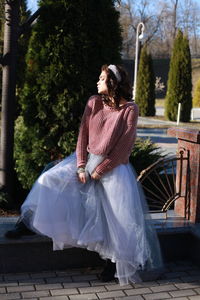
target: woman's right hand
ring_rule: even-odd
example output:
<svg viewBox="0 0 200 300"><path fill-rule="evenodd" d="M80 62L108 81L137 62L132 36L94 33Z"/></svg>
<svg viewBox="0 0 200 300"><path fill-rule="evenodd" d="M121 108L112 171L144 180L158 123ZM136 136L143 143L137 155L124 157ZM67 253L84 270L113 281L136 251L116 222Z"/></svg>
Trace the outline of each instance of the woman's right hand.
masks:
<svg viewBox="0 0 200 300"><path fill-rule="evenodd" d="M86 183L87 179L86 176L86 172L80 172L82 173L78 173L78 178L81 183Z"/></svg>

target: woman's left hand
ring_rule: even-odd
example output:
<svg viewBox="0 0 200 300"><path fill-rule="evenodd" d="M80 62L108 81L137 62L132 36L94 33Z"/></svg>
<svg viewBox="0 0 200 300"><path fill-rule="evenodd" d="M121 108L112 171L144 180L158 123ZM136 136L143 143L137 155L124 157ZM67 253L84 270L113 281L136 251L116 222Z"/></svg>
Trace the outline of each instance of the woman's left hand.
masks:
<svg viewBox="0 0 200 300"><path fill-rule="evenodd" d="M98 180L102 177L95 171L91 174L91 178L95 180Z"/></svg>

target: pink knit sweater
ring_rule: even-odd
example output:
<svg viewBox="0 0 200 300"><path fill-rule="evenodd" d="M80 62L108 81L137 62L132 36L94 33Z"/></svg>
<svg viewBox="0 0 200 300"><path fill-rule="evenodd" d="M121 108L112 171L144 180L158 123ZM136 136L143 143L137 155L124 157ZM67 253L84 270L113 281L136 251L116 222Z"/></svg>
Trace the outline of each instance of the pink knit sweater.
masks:
<svg viewBox="0 0 200 300"><path fill-rule="evenodd" d="M98 155L102 155L106 157L96 168L96 172L101 175L109 171L120 164L124 164L128 163L129 157L136 138L136 128L138 116L138 106L132 102L128 102L118 109L111 108L103 103L101 96L97 95L91 97L88 101L82 118L76 150L77 158L77 167L84 166L86 165L88 152Z"/></svg>

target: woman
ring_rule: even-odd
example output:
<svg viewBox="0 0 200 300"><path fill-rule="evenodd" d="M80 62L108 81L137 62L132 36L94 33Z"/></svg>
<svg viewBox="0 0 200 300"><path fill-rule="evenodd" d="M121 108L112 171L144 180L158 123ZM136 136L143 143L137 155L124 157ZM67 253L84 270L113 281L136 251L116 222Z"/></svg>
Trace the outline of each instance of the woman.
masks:
<svg viewBox="0 0 200 300"><path fill-rule="evenodd" d="M77 143L76 152L71 155L40 176L34 185L21 209L23 223L32 230L52 238L54 250L61 250L67 247L81 247L98 252L101 257L107 260L108 264L101 275L102 281L109 281L116 276L121 284L126 284L130 281L135 282L139 280L137 272L147 266L155 267L155 261L159 266L160 260L154 257L160 253L156 238L145 221L144 212L145 203L141 194L132 169L129 163L129 158L136 136L136 128L138 116L138 106L131 101L131 90L127 74L121 66L111 65L103 65L97 86L98 95L91 97L88 101L82 119Z"/></svg>

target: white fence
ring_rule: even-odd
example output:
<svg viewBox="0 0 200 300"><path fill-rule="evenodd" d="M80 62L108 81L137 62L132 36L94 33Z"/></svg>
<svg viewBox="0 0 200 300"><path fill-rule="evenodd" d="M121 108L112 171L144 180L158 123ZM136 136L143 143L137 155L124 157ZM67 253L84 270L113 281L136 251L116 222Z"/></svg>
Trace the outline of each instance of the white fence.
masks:
<svg viewBox="0 0 200 300"><path fill-rule="evenodd" d="M200 119L200 108L192 108L191 113L191 119L192 121L198 119Z"/></svg>

